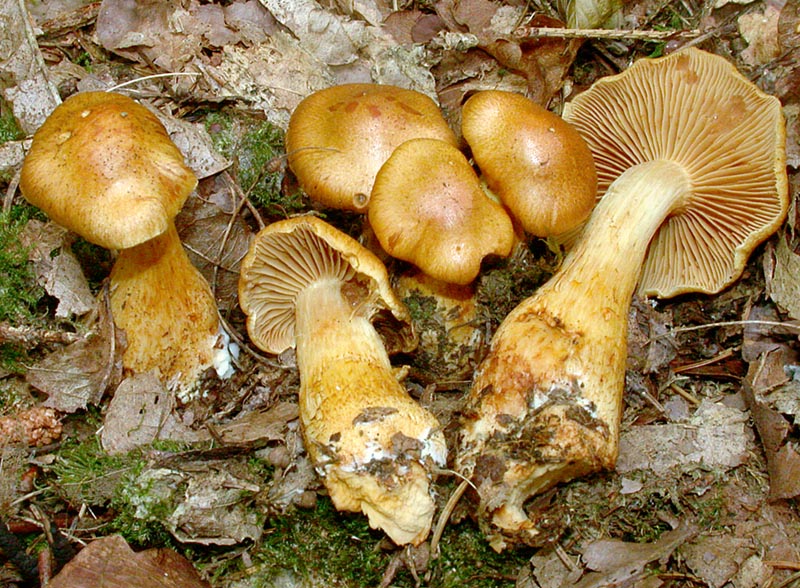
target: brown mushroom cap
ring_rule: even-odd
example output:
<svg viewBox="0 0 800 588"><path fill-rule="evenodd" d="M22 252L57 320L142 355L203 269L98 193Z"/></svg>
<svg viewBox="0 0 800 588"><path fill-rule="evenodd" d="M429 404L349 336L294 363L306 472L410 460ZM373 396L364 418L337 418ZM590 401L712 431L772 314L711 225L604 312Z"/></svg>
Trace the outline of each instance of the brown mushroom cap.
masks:
<svg viewBox="0 0 800 588"><path fill-rule="evenodd" d="M416 344L408 311L392 290L386 269L381 261L352 238L315 216L302 216L274 223L262 229L242 263L240 272L239 293L240 306L247 315L247 330L254 344L266 352L277 354L295 346L295 300L299 292L318 279L327 277L340 278L358 303L369 305L369 315L384 338L390 352L399 350L410 351Z"/></svg>
<svg viewBox="0 0 800 588"><path fill-rule="evenodd" d="M593 154L598 172L598 189L601 196L618 176L635 165L652 160L672 160L684 169L691 182L691 193L682 209L672 213L653 237L638 285L642 294L668 297L692 291L715 293L739 278L751 250L779 227L788 208L788 184L785 165L785 126L779 100L760 91L723 58L692 47L659 59L640 60L620 75L602 79L567 105L564 115L585 138Z"/></svg>
<svg viewBox="0 0 800 588"><path fill-rule="evenodd" d="M462 133L487 184L527 232L540 237L552 236L570 230L586 219L594 206L596 191L596 177L591 153L583 139L573 127L558 116L519 94L496 90L477 92L467 100L462 109Z"/></svg>
<svg viewBox="0 0 800 588"><path fill-rule="evenodd" d="M20 189L27 200L44 211L51 219L98 245L113 249L132 247L165 232L197 183L194 173L185 165L183 157L156 116L143 106L121 94L102 92L87 92L73 95L55 109L36 133L21 172Z"/></svg>
<svg viewBox="0 0 800 588"><path fill-rule="evenodd" d="M473 281L479 272L482 259L489 254L508 256L514 243L513 225L503 207L485 194L478 178L465 156L451 144L435 139L412 139L397 147L376 176L368 211L369 221L382 247L392 256L410 262L435 279L454 284L464 285Z"/></svg>
<svg viewBox="0 0 800 588"><path fill-rule="evenodd" d="M363 212L367 206L374 179L380 167L398 145L409 139L420 137L437 138L457 146L457 140L432 99L422 93L393 86L373 84L345 84L318 91L305 98L292 113L286 135L286 145L289 165L303 188L311 198L329 207Z"/></svg>

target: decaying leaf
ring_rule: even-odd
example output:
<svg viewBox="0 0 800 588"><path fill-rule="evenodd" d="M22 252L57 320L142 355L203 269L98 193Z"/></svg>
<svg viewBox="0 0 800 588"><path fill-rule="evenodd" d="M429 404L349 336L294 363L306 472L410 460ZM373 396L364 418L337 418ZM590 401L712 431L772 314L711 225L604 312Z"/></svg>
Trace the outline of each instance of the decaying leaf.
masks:
<svg viewBox="0 0 800 588"><path fill-rule="evenodd" d="M771 394L774 386L770 387L766 375L776 371L764 367L776 361L781 366L786 365L784 361L787 355L779 350L764 353L759 361L751 363L747 376L741 386L764 450L770 482L770 499L791 498L800 495L800 448L795 441L796 435L797 419L794 425L782 412L774 408L766 401L762 399L767 391ZM784 386L790 386L790 396L800 394L800 383L789 377Z"/></svg>
<svg viewBox="0 0 800 588"><path fill-rule="evenodd" d="M117 386L105 416L101 437L101 445L110 454L123 453L160 439L184 442L195 442L208 439L210 435L205 431L194 431L182 423L174 414L175 395L167 390L154 370L129 376Z"/></svg>
<svg viewBox="0 0 800 588"><path fill-rule="evenodd" d="M611 539L600 539L589 544L583 551L583 559L587 567L594 571L584 576L578 583L574 584L574 588L598 588L606 586L622 586L641 576L649 563L655 561L665 562L679 546L697 534L699 530L697 526L691 523L682 523L676 528L663 534L658 540L652 543L634 543Z"/></svg>
<svg viewBox="0 0 800 588"><path fill-rule="evenodd" d="M568 27L575 28L589 29L601 27L617 11L622 7L622 0L559 0L558 5L560 14L564 15L564 19Z"/></svg>
<svg viewBox="0 0 800 588"><path fill-rule="evenodd" d="M756 546L752 540L739 537L717 536L700 536L680 548L680 553L685 559L687 565L695 575L704 580L710 587L717 588L724 586L727 582L734 581L734 586L742 585L734 580L744 569L745 562L756 553Z"/></svg>
<svg viewBox="0 0 800 588"><path fill-rule="evenodd" d="M546 106L563 84L564 77L573 61L581 42L574 39L541 38L518 41L513 39L513 33L524 15L521 8L502 5L486 0L448 0L436 3L436 12L452 31L465 30L478 38L478 49L490 54L509 75L521 76L525 82L525 92L534 102ZM543 15L536 15L528 24L535 27L564 26L561 22Z"/></svg>
<svg viewBox="0 0 800 588"><path fill-rule="evenodd" d="M44 405L69 414L100 401L107 389L114 386L121 378L122 366L121 359L124 348L124 335L115 328L108 308L107 297L103 296L103 303L99 304L96 321L92 329L80 340L50 354L29 368L26 374L26 379L29 384L48 395Z"/></svg>
<svg viewBox="0 0 800 588"><path fill-rule="evenodd" d="M747 48L741 52L741 56L748 65L755 66L761 66L779 57L781 50L778 34L778 24L780 13L780 8L767 2L761 11L746 12L739 17L738 24L740 34L748 44Z"/></svg>
<svg viewBox="0 0 800 588"><path fill-rule="evenodd" d="M182 461L180 467L153 467L145 469L124 489L125 498L136 508L134 516L142 520L162 522L180 542L220 545L232 545L248 539L257 541L263 531L257 510L250 505L253 496L260 491L260 486L234 473L237 461L230 459L214 463L202 461Z"/></svg>
<svg viewBox="0 0 800 588"><path fill-rule="evenodd" d="M278 441L286 438L286 430L289 422L297 419L299 415L298 406L293 402L280 402L264 411L250 411L233 420L215 427L215 436L225 444L252 444L264 441Z"/></svg>
<svg viewBox="0 0 800 588"><path fill-rule="evenodd" d="M634 426L621 434L619 456L616 468L619 473L647 469L658 475L665 475L671 468L679 467L683 472L702 467L731 468L745 463L752 440L747 425L748 415L740 410L704 399L690 419L685 423L658 424Z"/></svg>
<svg viewBox="0 0 800 588"><path fill-rule="evenodd" d="M20 236L20 240L29 250L29 259L32 263L37 282L44 288L47 293L57 299L59 303L55 313L55 317L64 317L81 316L95 308L96 302L76 256L72 253L71 246L75 239L75 235L54 223L45 223L31 218Z"/></svg>
<svg viewBox="0 0 800 588"><path fill-rule="evenodd" d="M61 102L58 91L49 79L24 2L13 0L0 3L0 28L3 32L0 48L0 75L2 96L11 106L16 119L26 134L32 134L44 121L48 114Z"/></svg>
<svg viewBox="0 0 800 588"><path fill-rule="evenodd" d="M48 583L49 588L83 588L109 586L128 586L140 588L209 588L210 584L201 579L198 573L187 559L173 550L167 548L151 549L138 553L134 552L120 535L112 535L91 542Z"/></svg>
<svg viewBox="0 0 800 588"><path fill-rule="evenodd" d="M765 274L765 283L770 297L779 307L787 312L794 319L800 320L800 257L787 243L788 236L783 236L773 241L767 249L768 253L764 256Z"/></svg>
<svg viewBox="0 0 800 588"><path fill-rule="evenodd" d="M252 233L240 214L241 201L236 197L225 176L215 176L200 183L196 194L191 195L176 219L176 224L182 241L194 266L200 270L210 285L221 311L226 312L238 307L238 285L240 261L247 252Z"/></svg>

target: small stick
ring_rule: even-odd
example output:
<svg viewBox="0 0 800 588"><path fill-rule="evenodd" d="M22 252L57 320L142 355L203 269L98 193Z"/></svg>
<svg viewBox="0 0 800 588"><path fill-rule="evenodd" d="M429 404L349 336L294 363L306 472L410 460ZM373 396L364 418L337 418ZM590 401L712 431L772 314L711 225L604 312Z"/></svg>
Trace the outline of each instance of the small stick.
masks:
<svg viewBox="0 0 800 588"><path fill-rule="evenodd" d="M519 27L511 35L518 40L533 40L539 38L572 38L618 40L650 40L654 41L678 38L697 38L703 33L698 30L674 31L640 30L614 29L591 29L548 27Z"/></svg>

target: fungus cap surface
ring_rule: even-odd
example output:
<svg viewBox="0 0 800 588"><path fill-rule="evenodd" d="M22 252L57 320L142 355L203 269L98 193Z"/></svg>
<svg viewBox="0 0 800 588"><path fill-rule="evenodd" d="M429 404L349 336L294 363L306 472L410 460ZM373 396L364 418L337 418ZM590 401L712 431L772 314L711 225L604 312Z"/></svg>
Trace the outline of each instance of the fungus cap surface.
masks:
<svg viewBox="0 0 800 588"><path fill-rule="evenodd" d="M508 256L514 243L513 225L503 207L485 194L478 178L465 156L454 145L435 139L412 139L399 146L381 168L376 177L368 213L371 225L383 248L392 256L412 263L433 278L450 283L464 285L473 281L479 272L482 259L489 254Z"/></svg>
<svg viewBox="0 0 800 588"><path fill-rule="evenodd" d="M286 135L286 147L289 165L303 188L311 198L329 207L362 212L366 210L375 176L381 166L398 145L409 139L420 137L438 138L457 146L457 140L432 99L422 93L389 85L369 84L343 84L315 92L304 99L292 113Z"/></svg>
<svg viewBox="0 0 800 588"><path fill-rule="evenodd" d="M471 95L462 108L462 131L486 183L528 233L542 237L552 236L570 230L586 219L595 203L597 180L590 150L579 133L560 117L519 94L505 91L487 90Z"/></svg>
<svg viewBox="0 0 800 588"><path fill-rule="evenodd" d="M197 183L196 177L158 119L150 110L124 95L108 92L87 92L73 95L55 109L36 133L21 172L20 187L27 200L44 211L51 219L96 244L111 249L123 249L137 245L165 232Z"/></svg>

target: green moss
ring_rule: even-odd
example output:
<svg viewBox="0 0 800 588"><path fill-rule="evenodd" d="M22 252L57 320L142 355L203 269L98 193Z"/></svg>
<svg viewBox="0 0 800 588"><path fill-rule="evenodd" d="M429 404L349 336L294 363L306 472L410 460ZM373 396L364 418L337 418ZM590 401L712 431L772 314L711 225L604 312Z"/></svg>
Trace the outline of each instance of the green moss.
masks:
<svg viewBox="0 0 800 588"><path fill-rule="evenodd" d="M34 319L36 307L44 292L36 283L32 270L28 261L28 249L20 242L20 235L29 218L24 209L15 207L9 213L0 213L0 321L7 321L13 323L30 322Z"/></svg>
<svg viewBox="0 0 800 588"><path fill-rule="evenodd" d="M345 586L377 586L380 582L383 571L389 560L387 554L378 548L382 535L370 530L365 517L353 514L338 513L328 499L321 498L313 510L296 510L268 521L267 530L258 551L252 554L254 561L260 564L261 581L267 581L287 572L306 580L317 578L328 581L331 586L343 581Z"/></svg>
<svg viewBox="0 0 800 588"><path fill-rule="evenodd" d="M53 483L58 490L71 504L79 504L83 503L95 506L106 506L111 503L121 483L140 467L140 457L133 455L109 455L101 448L99 437L94 435L80 441L67 439L49 469L54 478Z"/></svg>
<svg viewBox="0 0 800 588"><path fill-rule="evenodd" d="M263 210L267 216L284 216L300 211L305 205L299 192L288 195L283 194L282 189L283 174L281 165L274 166L284 158L283 131L267 121L248 118L223 112L213 112L206 116L205 123L215 147L221 154L234 162L233 170L237 177L238 183L254 204Z"/></svg>
<svg viewBox="0 0 800 588"><path fill-rule="evenodd" d="M0 104L0 144L11 141L24 139L24 134L17 123L15 118L9 109Z"/></svg>

